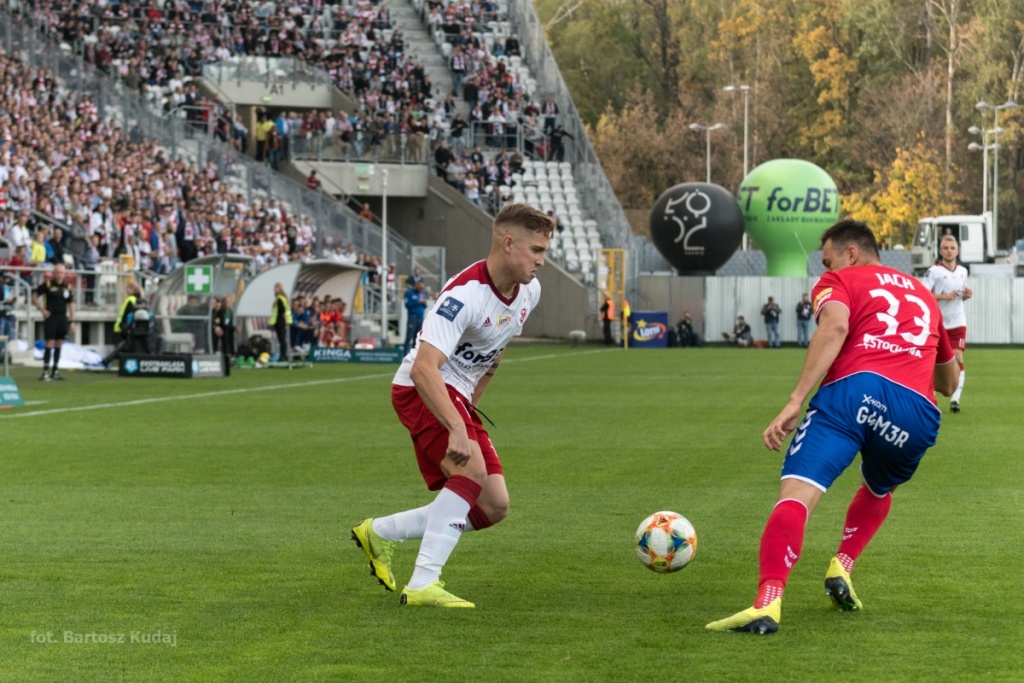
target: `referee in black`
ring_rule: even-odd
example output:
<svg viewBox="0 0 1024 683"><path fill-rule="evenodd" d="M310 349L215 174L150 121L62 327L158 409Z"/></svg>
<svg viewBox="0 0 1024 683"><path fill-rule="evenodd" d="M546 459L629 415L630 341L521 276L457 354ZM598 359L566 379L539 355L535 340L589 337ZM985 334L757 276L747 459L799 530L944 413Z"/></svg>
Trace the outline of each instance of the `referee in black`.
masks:
<svg viewBox="0 0 1024 683"><path fill-rule="evenodd" d="M58 366L64 337L73 330L75 309L71 284L65 281L66 269L62 263L54 267L51 278L32 291L32 303L41 313L44 319L44 334L45 344L43 373L39 380L63 380L58 370ZM53 364L51 373L47 375L47 370L52 354Z"/></svg>

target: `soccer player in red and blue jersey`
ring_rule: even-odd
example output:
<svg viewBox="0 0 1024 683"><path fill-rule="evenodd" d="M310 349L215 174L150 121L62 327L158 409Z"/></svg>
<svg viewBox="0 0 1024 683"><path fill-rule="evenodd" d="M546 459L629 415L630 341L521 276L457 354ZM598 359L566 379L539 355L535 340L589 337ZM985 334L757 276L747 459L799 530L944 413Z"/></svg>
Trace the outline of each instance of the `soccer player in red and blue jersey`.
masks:
<svg viewBox="0 0 1024 683"><path fill-rule="evenodd" d="M822 259L827 271L817 282L811 294L817 323L800 376L787 404L763 433L763 444L777 452L789 433L796 432L784 459L779 497L761 537L759 559L759 588L753 607L706 626L707 630L764 634L777 632L781 614L781 598L790 572L800 556L806 522L822 496L860 451L862 484L848 507L841 543L826 572L825 589L835 608L857 611L862 605L853 589L850 576L855 562L888 515L894 488L910 479L927 449L935 443L941 415L934 397L936 389L948 397L957 387L958 367L934 297L918 280L881 264L876 241L867 224L844 219L822 233ZM800 422L803 402L821 382Z"/></svg>
<svg viewBox="0 0 1024 683"><path fill-rule="evenodd" d="M541 288L535 274L543 264L555 223L542 212L524 204L507 204L493 221L491 249L487 259L473 264L448 281L425 318L416 346L407 354L392 384L392 403L401 422L410 431L419 468L429 491L439 491L432 504L379 518L368 518L352 529L352 537L365 552L373 574L389 591L397 588L390 563L396 542L422 538L414 572L400 597L402 605L471 608L475 605L445 590L439 575L464 531L482 530L506 518L510 501L500 460L475 408L497 369L506 344L522 331L524 323L539 301Z"/></svg>

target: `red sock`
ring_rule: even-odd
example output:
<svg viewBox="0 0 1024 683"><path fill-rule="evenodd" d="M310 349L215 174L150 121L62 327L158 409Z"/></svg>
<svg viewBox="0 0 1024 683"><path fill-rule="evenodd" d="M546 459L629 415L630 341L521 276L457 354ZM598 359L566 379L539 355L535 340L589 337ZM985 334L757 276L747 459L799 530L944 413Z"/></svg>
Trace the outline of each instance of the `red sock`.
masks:
<svg viewBox="0 0 1024 683"><path fill-rule="evenodd" d="M852 572L854 563L885 520L891 508L892 496L890 491L881 497L875 495L863 484L853 497L847 512L842 539L837 552L837 556L847 572Z"/></svg>
<svg viewBox="0 0 1024 683"><path fill-rule="evenodd" d="M794 499L785 499L777 504L769 517L761 539L759 559L760 576L758 596L754 606L760 608L781 596L790 572L797 561L801 551L808 514L806 506L801 502Z"/></svg>
<svg viewBox="0 0 1024 683"><path fill-rule="evenodd" d="M492 526L492 523L484 511L478 506L474 505L468 512L468 519L474 530L478 531Z"/></svg>
<svg viewBox="0 0 1024 683"><path fill-rule="evenodd" d="M482 491L482 487L470 478L462 475L454 475L445 481L443 488L450 490L465 500L471 508L475 505L477 499Z"/></svg>

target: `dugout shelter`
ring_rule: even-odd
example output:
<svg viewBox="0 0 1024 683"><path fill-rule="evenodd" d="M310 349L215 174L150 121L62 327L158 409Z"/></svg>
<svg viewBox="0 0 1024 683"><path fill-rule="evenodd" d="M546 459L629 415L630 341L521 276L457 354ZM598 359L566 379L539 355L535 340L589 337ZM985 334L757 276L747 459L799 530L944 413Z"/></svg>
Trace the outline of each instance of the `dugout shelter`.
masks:
<svg viewBox="0 0 1024 683"><path fill-rule="evenodd" d="M322 298L326 295L344 300L352 312L359 288L367 271L365 267L326 260L318 260L309 262L291 262L271 268L261 273L247 283L241 295L237 297L235 309L236 317L244 322L245 337L268 329L268 321L274 299L274 284L281 283L290 303L298 296Z"/></svg>

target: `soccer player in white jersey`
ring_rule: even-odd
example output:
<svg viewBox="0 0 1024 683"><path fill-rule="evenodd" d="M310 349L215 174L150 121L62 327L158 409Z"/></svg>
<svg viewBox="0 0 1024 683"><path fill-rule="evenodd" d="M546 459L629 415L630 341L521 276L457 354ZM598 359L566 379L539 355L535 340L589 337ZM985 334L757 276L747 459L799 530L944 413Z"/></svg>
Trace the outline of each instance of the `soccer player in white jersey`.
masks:
<svg viewBox="0 0 1024 683"><path fill-rule="evenodd" d="M403 425L410 431L421 475L430 491L440 491L430 505L378 518L368 518L352 529L352 539L365 551L373 574L388 591L397 588L390 564L395 543L411 539L422 539L414 571L400 598L403 605L472 608L474 604L445 591L440 572L464 531L481 530L505 519L510 504L500 461L475 409L497 368L509 339L520 334L527 317L538 303L541 291L535 272L543 266L554 224L543 212L523 204L508 204L494 217L490 254L449 280L426 315L416 344L403 361L392 384L392 403Z"/></svg>
<svg viewBox="0 0 1024 683"><path fill-rule="evenodd" d="M940 251L941 261L928 269L923 280L926 287L934 294L943 317L943 324L950 339L959 368L959 378L958 385L950 400L950 410L955 413L960 412L960 399L965 380L963 356L966 344L966 322L964 302L972 297L973 291L965 285L968 275L966 268L956 262L959 251L956 238L951 235L945 235L940 242Z"/></svg>

